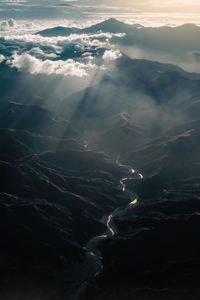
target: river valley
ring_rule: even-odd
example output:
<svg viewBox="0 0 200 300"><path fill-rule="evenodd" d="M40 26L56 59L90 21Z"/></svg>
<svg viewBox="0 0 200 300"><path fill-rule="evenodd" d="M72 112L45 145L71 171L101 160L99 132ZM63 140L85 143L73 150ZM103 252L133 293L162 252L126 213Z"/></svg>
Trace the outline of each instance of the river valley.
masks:
<svg viewBox="0 0 200 300"><path fill-rule="evenodd" d="M103 240L107 239L112 238L117 235L117 227L115 223L115 217L119 217L124 215L127 211L134 208L138 203L138 196L131 190L127 189L127 183L131 180L143 180L143 175L139 171L132 169L134 168L129 168L130 172L128 176L121 179L120 182L120 189L125 193L127 193L130 199L130 203L124 207L122 206L117 208L109 215L102 218L101 222L106 225L107 229L102 235L96 236L90 239L87 244L84 248L86 252L86 259L87 263L91 266L91 272L90 276L88 280L83 282L78 289L76 294L73 300L79 300L83 299L84 294L90 281L94 280L103 270L103 266L101 253L99 249L99 243ZM123 166L119 161L117 161L118 165Z"/></svg>

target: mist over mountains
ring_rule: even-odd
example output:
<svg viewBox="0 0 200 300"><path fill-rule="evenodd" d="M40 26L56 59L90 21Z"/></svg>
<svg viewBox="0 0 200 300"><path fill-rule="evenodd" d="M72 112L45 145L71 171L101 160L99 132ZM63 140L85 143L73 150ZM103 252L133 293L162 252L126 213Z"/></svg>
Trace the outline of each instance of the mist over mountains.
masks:
<svg viewBox="0 0 200 300"><path fill-rule="evenodd" d="M200 75L198 71L199 36L200 30L198 26L188 24L178 27L147 28L139 25L129 25L112 19L83 29L58 27L27 35L5 35L0 38L0 199L1 235L2 245L0 251L0 299L39 299L43 300L78 299L92 300L115 299L153 300L158 299L199 299L200 257L199 241L200 221L200 164L199 147L200 121L199 117L200 99Z"/></svg>
<svg viewBox="0 0 200 300"><path fill-rule="evenodd" d="M61 27L57 27L49 29L44 30L37 33L43 36L66 36L70 34L73 34L96 33L100 31L104 32L117 33L124 33L128 34L133 33L134 28L138 28L144 27L138 24L131 25L118 21L113 18L111 18L101 23L99 23L89 27L81 29L73 27L71 28Z"/></svg>
<svg viewBox="0 0 200 300"><path fill-rule="evenodd" d="M104 67L104 63L119 57L121 52L135 59L145 59L178 65L187 71L194 72L199 72L199 53L200 49L199 40L199 27L193 24L187 24L176 27L167 27L167 26L155 28L144 27L138 24L130 25L111 18L101 23L88 27L82 29L74 27L57 27L41 31L35 34L29 33L14 34L5 33L1 38L1 47L0 51L1 57L1 61L26 72L33 74L53 74L69 76L83 77L94 72L101 67Z"/></svg>
<svg viewBox="0 0 200 300"><path fill-rule="evenodd" d="M41 31L38 33L44 36L66 36L72 34L82 34L98 32L125 33L123 37L119 39L115 38L113 42L116 43L121 50L133 58L139 59L141 58L175 64L180 66L189 71L199 72L199 55L200 45L199 41L200 31L199 27L194 24L186 24L175 27L171 27L165 26L156 28L146 27L139 24L129 25L111 18L106 21L90 27L81 29L75 28L58 27Z"/></svg>

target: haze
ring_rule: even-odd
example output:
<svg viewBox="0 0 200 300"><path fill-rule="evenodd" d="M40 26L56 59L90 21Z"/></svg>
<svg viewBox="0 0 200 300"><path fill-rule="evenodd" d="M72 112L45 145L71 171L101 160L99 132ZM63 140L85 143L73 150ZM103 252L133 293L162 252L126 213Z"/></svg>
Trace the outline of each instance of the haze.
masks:
<svg viewBox="0 0 200 300"><path fill-rule="evenodd" d="M0 20L12 18L16 20L42 20L44 25L45 20L59 20L59 24L66 21L66 19L73 25L73 21L79 22L81 26L90 22L95 23L95 22L104 20L109 17L114 17L129 23L139 23L145 26L157 26L169 24L172 25L177 25L185 23L194 23L199 25L200 4L197 0L190 1L186 0L164 1L148 0L144 1L134 0L136 1L126 0L125 1L119 0L115 1L113 0L107 1L103 0L99 3L94 0L75 0L71 1L63 0L59 0L55 1L51 0L45 0L41 1L35 0L17 1L4 1L6 0L0 2Z"/></svg>
<svg viewBox="0 0 200 300"><path fill-rule="evenodd" d="M147 0L143 1L137 0L133 1L129 0L123 1L119 0L117 1L113 1L113 4L123 5L124 7L124 3L135 8L141 9L144 11L151 11L166 12L187 13L191 12L195 13L200 12L200 5L199 1L195 0L190 1L186 0L181 0L183 1L177 0L169 0L165 1L151 0Z"/></svg>
<svg viewBox="0 0 200 300"><path fill-rule="evenodd" d="M200 5L197 1L163 0L100 0L0 0L0 223L1 246L0 251L0 300L178 300L200 300L200 242L200 127Z"/></svg>

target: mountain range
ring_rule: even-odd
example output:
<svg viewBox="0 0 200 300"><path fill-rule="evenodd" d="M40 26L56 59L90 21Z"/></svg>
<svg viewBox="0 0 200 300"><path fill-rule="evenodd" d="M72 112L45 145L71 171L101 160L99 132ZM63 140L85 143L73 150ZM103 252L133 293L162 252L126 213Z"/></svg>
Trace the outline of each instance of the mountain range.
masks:
<svg viewBox="0 0 200 300"><path fill-rule="evenodd" d="M110 63L105 72L86 88L74 90L59 97L57 91L61 77L25 73L4 63L0 65L0 177L0 218L1 222L0 231L2 243L0 249L0 299L35 299L49 300L72 299L98 300L109 299L134 299L138 300L173 299L199 299L200 259L199 238L200 230L200 171L199 140L200 74L187 72L178 66L144 59L134 59L123 53L120 57ZM184 39L184 33L195 31L198 35L199 27L187 25L176 28L147 29L137 25L129 25L111 19L86 29L78 29L54 28L39 33L45 36L67 35L73 33L126 32L123 42L134 32L149 34L145 39L148 44L152 34L167 37L170 31L170 38L179 34L179 42ZM70 89L69 81L62 79L62 88ZM190 35L185 38L192 39Z"/></svg>
<svg viewBox="0 0 200 300"><path fill-rule="evenodd" d="M116 45L122 52L135 59L146 59L155 61L159 61L163 63L170 63L175 64L191 72L199 72L200 68L199 69L200 33L200 27L194 24L186 24L174 27L169 26L157 27L145 27L139 24L135 24L129 25L115 19L111 18L95 25L81 29L73 27L74 28L58 27L43 30L37 33L45 37L68 36L72 34L80 35L84 34L109 33L115 34L118 33L125 34L121 36L113 36L112 40L112 44Z"/></svg>
<svg viewBox="0 0 200 300"><path fill-rule="evenodd" d="M66 36L72 34L94 34L101 31L103 32L120 33L132 33L133 30L139 28L137 27L141 28L142 26L138 24L131 25L118 21L113 18L111 18L107 20L102 22L82 29L74 27L58 27L47 29L38 32L36 33L45 36L51 37L54 36Z"/></svg>

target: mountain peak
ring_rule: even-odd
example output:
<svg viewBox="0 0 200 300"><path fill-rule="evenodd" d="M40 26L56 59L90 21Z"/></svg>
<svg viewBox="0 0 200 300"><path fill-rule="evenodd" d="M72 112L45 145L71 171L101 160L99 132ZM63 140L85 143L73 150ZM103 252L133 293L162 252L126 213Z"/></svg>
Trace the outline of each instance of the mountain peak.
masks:
<svg viewBox="0 0 200 300"><path fill-rule="evenodd" d="M57 27L44 30L37 33L44 36L67 36L71 34L78 33L76 34L89 33L95 33L100 31L104 32L119 33L125 33L127 34L132 33L133 30L137 28L142 26L138 24L134 24L134 25L127 24L114 18L109 18L109 19L91 26L82 29L78 28L70 27L72 28L62 27Z"/></svg>
<svg viewBox="0 0 200 300"><path fill-rule="evenodd" d="M114 24L120 24L118 23L122 24L126 24L114 18L110 18L101 23L107 23L111 24L109 23Z"/></svg>
<svg viewBox="0 0 200 300"><path fill-rule="evenodd" d="M84 31L91 32L99 31L117 33L128 33L132 31L134 26L132 25L127 24L114 18L110 18L100 23L94 25L88 28L85 28Z"/></svg>

